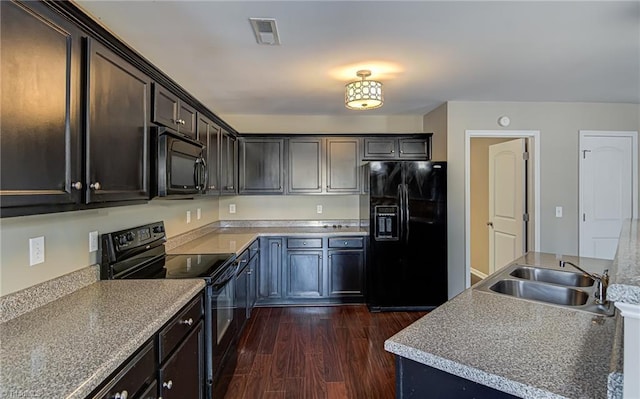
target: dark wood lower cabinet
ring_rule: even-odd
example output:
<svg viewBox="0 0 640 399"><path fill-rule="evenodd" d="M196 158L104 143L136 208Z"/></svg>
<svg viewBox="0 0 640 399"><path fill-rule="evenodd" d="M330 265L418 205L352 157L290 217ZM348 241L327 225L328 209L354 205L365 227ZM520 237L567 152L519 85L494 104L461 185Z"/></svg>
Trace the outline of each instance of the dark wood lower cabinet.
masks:
<svg viewBox="0 0 640 399"><path fill-rule="evenodd" d="M323 262L323 251L317 251L301 250L295 251L289 250L287 253L287 260L285 268L285 274L286 298L320 298L327 295L324 289Z"/></svg>
<svg viewBox="0 0 640 399"><path fill-rule="evenodd" d="M396 356L396 398L401 399L427 399L431 398L438 399L442 398L455 399L509 399L518 397L509 394L428 366L400 356Z"/></svg>
<svg viewBox="0 0 640 399"><path fill-rule="evenodd" d="M365 280L364 271L364 254L363 250L330 250L328 254L329 282L329 295L332 297L364 297Z"/></svg>
<svg viewBox="0 0 640 399"><path fill-rule="evenodd" d="M204 338L203 323L201 320L197 325L164 364L160 369L159 374L159 395L164 399L180 399L189 398L198 399L203 398L204 374L203 360L204 346Z"/></svg>

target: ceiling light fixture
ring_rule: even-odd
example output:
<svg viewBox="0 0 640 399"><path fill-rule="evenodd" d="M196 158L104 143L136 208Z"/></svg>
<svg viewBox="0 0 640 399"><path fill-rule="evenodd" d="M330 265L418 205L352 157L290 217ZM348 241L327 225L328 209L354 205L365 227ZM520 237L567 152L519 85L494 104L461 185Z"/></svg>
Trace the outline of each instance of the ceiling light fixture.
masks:
<svg viewBox="0 0 640 399"><path fill-rule="evenodd" d="M383 105L383 100L382 83L374 80L366 80L367 77L371 75L371 71L367 70L357 70L357 76L361 77L361 80L348 83L345 87L345 106L350 109L359 110L363 110L379 108Z"/></svg>

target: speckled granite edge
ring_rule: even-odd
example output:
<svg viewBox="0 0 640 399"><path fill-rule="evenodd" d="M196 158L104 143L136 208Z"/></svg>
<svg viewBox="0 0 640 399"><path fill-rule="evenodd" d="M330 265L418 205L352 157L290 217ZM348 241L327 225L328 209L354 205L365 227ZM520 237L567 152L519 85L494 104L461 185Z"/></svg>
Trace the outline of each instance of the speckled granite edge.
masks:
<svg viewBox="0 0 640 399"><path fill-rule="evenodd" d="M220 227L230 228L231 227L241 227L245 228L255 227L259 228L264 227L323 227L327 226L340 225L344 227L360 227L360 221L348 219L348 220L282 220L249 220L227 221L220 221Z"/></svg>
<svg viewBox="0 0 640 399"><path fill-rule="evenodd" d="M621 233L619 238L617 254L612 264L610 283L607 292L608 299L612 301L629 303L634 304L640 304L640 221L636 219L623 222Z"/></svg>
<svg viewBox="0 0 640 399"><path fill-rule="evenodd" d="M607 378L607 399L623 399L623 349L624 337L623 333L624 329L623 324L623 318L618 315L616 318L615 332L610 363L610 372Z"/></svg>
<svg viewBox="0 0 640 399"><path fill-rule="evenodd" d="M71 293L77 290L94 283L99 280L99 265L92 265L16 292L5 295L0 298L0 324L12 319Z"/></svg>
<svg viewBox="0 0 640 399"><path fill-rule="evenodd" d="M201 227L173 237L167 239L165 243L165 250L168 251L185 244L191 241L199 238L205 235L215 231L221 227L219 222L214 222L207 225Z"/></svg>
<svg viewBox="0 0 640 399"><path fill-rule="evenodd" d="M387 351L403 357L474 382L523 398L540 399L565 399L564 396L559 395L524 384L513 381L506 378L485 372L476 368L460 364L460 363L422 352L410 347L387 340L384 344L384 349Z"/></svg>

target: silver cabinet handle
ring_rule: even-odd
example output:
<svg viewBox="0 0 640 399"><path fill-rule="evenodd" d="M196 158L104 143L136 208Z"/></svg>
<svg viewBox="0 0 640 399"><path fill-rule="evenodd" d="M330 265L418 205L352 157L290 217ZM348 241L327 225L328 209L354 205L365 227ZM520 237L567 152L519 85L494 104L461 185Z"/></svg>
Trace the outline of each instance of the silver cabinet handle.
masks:
<svg viewBox="0 0 640 399"><path fill-rule="evenodd" d="M95 182L90 184L90 188L94 190L100 190L101 188L101 184L99 182Z"/></svg>
<svg viewBox="0 0 640 399"><path fill-rule="evenodd" d="M172 380L167 381L169 382L163 382L163 387L169 390L172 388L173 384Z"/></svg>
<svg viewBox="0 0 640 399"><path fill-rule="evenodd" d="M122 390L124 391L115 394L114 399L127 399L128 397L128 392L126 390Z"/></svg>
<svg viewBox="0 0 640 399"><path fill-rule="evenodd" d="M187 325L187 326L191 326L193 324L193 320L194 319L190 318L187 320L182 320L178 323L180 324Z"/></svg>
<svg viewBox="0 0 640 399"><path fill-rule="evenodd" d="M77 190L81 190L83 187L82 183L80 182L79 182L72 183L71 187Z"/></svg>

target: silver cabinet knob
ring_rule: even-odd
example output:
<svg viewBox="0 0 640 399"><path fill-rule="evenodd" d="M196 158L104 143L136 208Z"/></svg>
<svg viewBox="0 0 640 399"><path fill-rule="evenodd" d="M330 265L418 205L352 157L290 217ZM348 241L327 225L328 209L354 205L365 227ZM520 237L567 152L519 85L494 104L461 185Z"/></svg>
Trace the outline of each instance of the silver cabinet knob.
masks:
<svg viewBox="0 0 640 399"><path fill-rule="evenodd" d="M405 152L403 151L402 149L400 152L401 154Z"/></svg>
<svg viewBox="0 0 640 399"><path fill-rule="evenodd" d="M126 390L122 390L124 391L115 394L114 399L127 399L128 397L128 392Z"/></svg>
<svg viewBox="0 0 640 399"><path fill-rule="evenodd" d="M234 186L227 186L227 189L230 190L234 190Z"/></svg>
<svg viewBox="0 0 640 399"><path fill-rule="evenodd" d="M212 185L208 188L211 189L216 189L215 185Z"/></svg>
<svg viewBox="0 0 640 399"><path fill-rule="evenodd" d="M344 245L347 246L348 244L347 240L346 242L345 240Z"/></svg>
<svg viewBox="0 0 640 399"><path fill-rule="evenodd" d="M163 387L169 390L172 388L173 384L172 380L167 381L169 382L163 382Z"/></svg>
<svg viewBox="0 0 640 399"><path fill-rule="evenodd" d="M175 123L181 125L185 125L185 120L181 119L177 119L176 121L175 119Z"/></svg>
<svg viewBox="0 0 640 399"><path fill-rule="evenodd" d="M77 190L81 190L83 188L83 184L80 182L79 182L72 183L71 187Z"/></svg>
<svg viewBox="0 0 640 399"><path fill-rule="evenodd" d="M390 153L394 153L396 151L392 150L391 149Z"/></svg>
<svg viewBox="0 0 640 399"><path fill-rule="evenodd" d="M100 190L101 188L101 184L99 182L95 182L90 184L90 188L94 190Z"/></svg>
<svg viewBox="0 0 640 399"><path fill-rule="evenodd" d="M193 324L193 320L194 319L190 318L186 320L182 320L178 323L180 324L187 325L187 326L191 326Z"/></svg>

